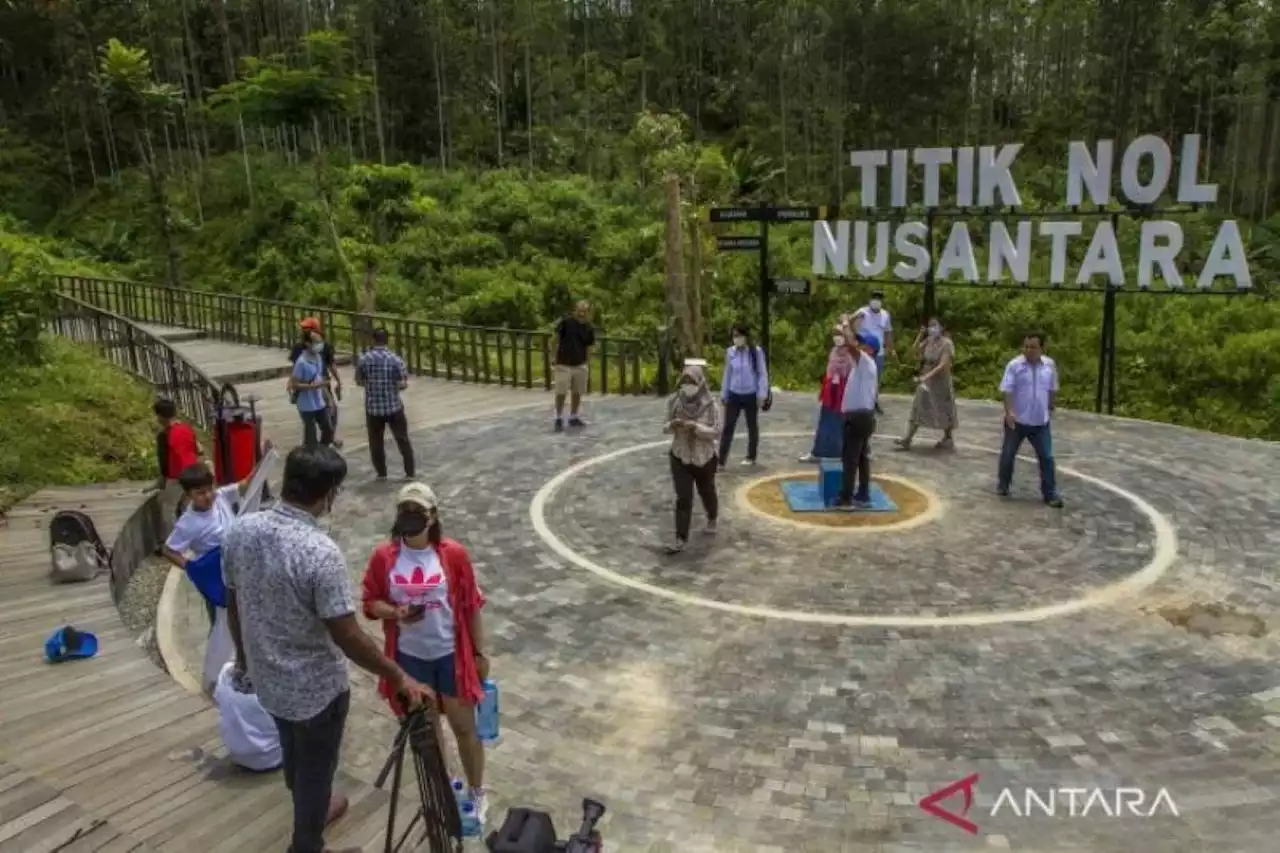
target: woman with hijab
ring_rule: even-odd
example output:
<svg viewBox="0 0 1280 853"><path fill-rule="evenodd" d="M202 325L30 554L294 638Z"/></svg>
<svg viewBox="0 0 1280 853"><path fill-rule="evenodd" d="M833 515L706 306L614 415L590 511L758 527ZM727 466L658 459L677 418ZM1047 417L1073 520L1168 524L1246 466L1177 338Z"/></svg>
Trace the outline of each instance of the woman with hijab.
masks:
<svg viewBox="0 0 1280 853"><path fill-rule="evenodd" d="M468 552L460 543L442 536L436 496L427 485L415 482L405 485L399 492L390 540L374 549L363 578L363 612L367 618L382 620L386 655L399 663L405 672L434 691L455 736L468 787L467 797L475 804L476 813L483 821L485 802L483 782L484 750L476 732L476 705L485 697L481 681L488 676L489 664L483 650L485 638L480 614L486 600L478 587ZM377 687L398 717L405 712L389 681L382 679Z"/></svg>
<svg viewBox="0 0 1280 853"><path fill-rule="evenodd" d="M833 330L832 347L829 353L827 366L819 398L820 406L818 422L811 452L800 458L800 462L814 462L825 458L836 459L841 458L843 425L842 400L844 385L854 366L854 361L848 350L844 327L836 326Z"/></svg>
<svg viewBox="0 0 1280 853"><path fill-rule="evenodd" d="M722 425L721 412L714 395L707 386L702 362L690 360L684 366L676 393L669 402L668 416L664 431L673 436L670 451L670 465L676 496L675 519L675 538L666 551L673 554L682 551L688 540L692 516L694 489L698 493L707 517L706 534L712 534L716 531L718 508L715 480L718 463L717 447Z"/></svg>
<svg viewBox="0 0 1280 853"><path fill-rule="evenodd" d="M952 434L959 422L953 385L952 368L955 357L954 343L945 331L939 318L933 317L918 334L912 346L921 354L922 365L906 434L895 442L900 450L909 450L916 433L920 427L943 431L943 437L935 444L935 448L945 450L955 449Z"/></svg>

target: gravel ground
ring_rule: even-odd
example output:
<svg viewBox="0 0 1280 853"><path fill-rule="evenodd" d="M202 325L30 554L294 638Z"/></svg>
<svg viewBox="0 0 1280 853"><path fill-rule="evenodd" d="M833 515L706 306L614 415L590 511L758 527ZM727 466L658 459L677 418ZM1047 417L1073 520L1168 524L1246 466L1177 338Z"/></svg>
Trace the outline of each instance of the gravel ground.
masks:
<svg viewBox="0 0 1280 853"><path fill-rule="evenodd" d="M153 556L143 563L132 576L118 605L123 624L134 634L137 644L146 650L153 663L168 672L160 653L155 634L156 613L170 566L169 562Z"/></svg>

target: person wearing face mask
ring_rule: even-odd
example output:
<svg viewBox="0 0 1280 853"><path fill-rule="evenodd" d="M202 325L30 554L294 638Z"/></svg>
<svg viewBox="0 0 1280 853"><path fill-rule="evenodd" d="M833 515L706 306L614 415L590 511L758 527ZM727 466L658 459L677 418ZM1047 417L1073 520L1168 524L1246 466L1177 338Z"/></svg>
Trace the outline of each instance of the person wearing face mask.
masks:
<svg viewBox="0 0 1280 853"><path fill-rule="evenodd" d="M222 562L236 672L249 675L261 705L273 718L280 737L284 782L291 794L293 809L291 853L355 853L362 848L334 851L324 847L324 829L347 812L348 800L332 791L350 702L348 660L389 682L391 690L412 708L436 701L432 692L384 654L358 623L343 552L318 523L321 517L330 513L347 473L346 461L331 447L301 447L293 449L285 460L280 501L270 509L238 518L224 537Z"/></svg>
<svg viewBox="0 0 1280 853"><path fill-rule="evenodd" d="M921 354L921 368L906 434L895 443L902 450L909 450L916 433L921 427L943 431L943 437L935 445L936 449L954 450L953 431L959 423L953 384L952 371L955 355L954 343L945 331L939 318L934 317L919 331L912 348Z"/></svg>
<svg viewBox="0 0 1280 853"><path fill-rule="evenodd" d="M321 323L317 317L307 317L300 322L300 338L290 351L290 363L296 364L300 357L319 343L321 347L319 354L324 370L324 376L331 384L322 389L331 425L335 434L333 445L341 449L342 441L336 437L339 420L339 402L342 396L342 386L341 377L336 365L336 353L332 345L324 337Z"/></svg>
<svg viewBox="0 0 1280 853"><path fill-rule="evenodd" d="M334 443L334 426L330 416L329 403L325 395L330 384L324 359L325 343L313 334L311 344L301 352L295 363L289 382L289 391L294 398L303 424L304 444L314 447L317 443L327 446Z"/></svg>
<svg viewBox="0 0 1280 853"><path fill-rule="evenodd" d="M481 614L485 599L478 586L469 556L462 544L442 536L436 496L426 484L416 482L405 485L399 492L389 541L377 547L370 558L363 579L363 615L382 622L386 657L393 658L406 672L433 690L455 736L471 798L482 821L486 806L483 782L485 752L476 731L476 705L485 697L481 682L489 673ZM392 681L383 678L378 688L398 717L406 710L397 698Z"/></svg>
<svg viewBox="0 0 1280 853"><path fill-rule="evenodd" d="M811 452L800 458L800 462L815 462L823 458L832 459L840 458L842 453L843 416L841 406L844 386L854 367L854 360L848 349L844 326L836 326L833 330L832 343L819 397L820 403L819 417Z"/></svg>
<svg viewBox="0 0 1280 853"><path fill-rule="evenodd" d="M722 423L720 409L714 396L707 386L702 362L691 360L685 363L677 393L669 400L667 421L663 431L673 435L669 460L676 497L675 514L675 538L667 548L668 553L677 553L683 550L688 540L692 517L693 493L696 489L707 517L706 534L713 535L717 528L718 506L715 479L718 464L717 445Z"/></svg>
<svg viewBox="0 0 1280 853"><path fill-rule="evenodd" d="M893 332L890 314L883 306L884 294L882 290L874 290L871 295L870 302L856 313L860 321L856 331L862 335L875 340L879 351L875 358L878 377L883 377L886 353L893 353ZM875 407L875 414L884 414L877 400Z"/></svg>
<svg viewBox="0 0 1280 853"><path fill-rule="evenodd" d="M745 414L748 432L748 449L742 465L756 465L759 441L758 413L769 395L769 383L766 358L762 349L752 343L746 325L738 324L732 329L732 346L726 350L721 392L724 409L724 427L719 446L719 464L722 468L726 465L740 413Z"/></svg>
<svg viewBox="0 0 1280 853"><path fill-rule="evenodd" d="M878 374L875 359L879 348L875 339L864 335L855 335L851 326L845 326L845 339L855 339L858 345L847 348L854 364L841 395L841 408L843 415L842 456L842 483L837 503L837 509L847 510L866 509L870 502L871 471L869 445L876 428L875 403L878 392Z"/></svg>

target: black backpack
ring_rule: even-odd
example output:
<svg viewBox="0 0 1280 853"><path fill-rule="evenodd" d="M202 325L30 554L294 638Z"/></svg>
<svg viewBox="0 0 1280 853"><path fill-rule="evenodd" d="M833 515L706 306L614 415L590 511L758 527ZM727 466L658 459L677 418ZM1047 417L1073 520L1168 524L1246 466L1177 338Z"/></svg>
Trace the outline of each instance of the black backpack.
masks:
<svg viewBox="0 0 1280 853"><path fill-rule="evenodd" d="M520 807L509 809L502 826L486 838L486 848L493 853L552 853L556 850L557 838L551 817L545 812Z"/></svg>
<svg viewBox="0 0 1280 853"><path fill-rule="evenodd" d="M751 360L753 373L758 382L760 367L759 363L762 353L761 348L753 346L751 352ZM761 403L760 408L762 412L769 412L773 404L772 389L770 388L767 392L765 400Z"/></svg>
<svg viewBox="0 0 1280 853"><path fill-rule="evenodd" d="M59 510L51 518L49 528L52 579L58 583L79 582L90 580L110 566L110 553L101 539L91 518L81 510Z"/></svg>

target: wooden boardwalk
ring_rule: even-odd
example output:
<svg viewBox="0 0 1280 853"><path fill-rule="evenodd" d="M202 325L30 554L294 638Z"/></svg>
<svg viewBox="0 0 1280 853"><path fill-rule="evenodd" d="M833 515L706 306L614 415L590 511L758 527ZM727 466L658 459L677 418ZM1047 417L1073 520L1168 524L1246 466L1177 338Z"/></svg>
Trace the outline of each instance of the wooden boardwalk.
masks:
<svg viewBox="0 0 1280 853"><path fill-rule="evenodd" d="M216 729L216 714L209 701L155 666L122 624L105 576L84 585L53 585L48 578L48 518L58 508L82 508L91 516L108 545L146 499L142 483L43 490L12 510L0 532L0 853L140 853L171 850L188 853L277 853L287 847L291 809L279 775L258 776L235 771L226 761ZM289 366L285 351L206 340L198 331L149 326L217 380L235 382L243 400L256 395L265 435L284 448L301 441L301 424L283 388ZM515 408L551 404L545 391L473 385L414 377L404 397L411 426L422 427ZM368 850L380 849L380 829L385 826L386 795L340 773L339 787L351 797L351 811L328 834L332 846L365 845ZM97 634L102 649L96 658L53 666L42 661L43 641L65 623ZM347 365L339 434L351 452L365 443L362 396ZM388 437L390 466L400 463Z"/></svg>
<svg viewBox="0 0 1280 853"><path fill-rule="evenodd" d="M56 508L82 508L92 516L104 540L112 542L126 521L144 501L143 483L43 490L12 510L0 539L0 853L102 853L156 851L251 853L282 850L287 844L290 806L279 776L237 773L225 760L216 729L216 714L206 698L187 692L153 664L120 621L105 576L83 585L53 585L48 578L47 520ZM330 833L332 842L372 845L384 820L385 795L345 777L340 782L353 801L350 813ZM42 658L43 642L52 631L66 623L97 634L101 651L94 659L49 666Z"/></svg>
<svg viewBox="0 0 1280 853"><path fill-rule="evenodd" d="M234 383L243 403L253 397L264 426L264 435L283 448L300 443L303 431L295 407L290 403L285 386L291 366L284 350L217 341L193 336L192 329L140 324L152 333L170 342L184 356L206 372L214 381ZM545 390L464 383L414 376L402 396L411 428L429 426L526 407L546 406L550 415L551 397ZM344 386L338 434L349 450L364 445L366 438L363 413L363 390L356 386L350 361L338 368ZM398 465L398 458L389 434L387 438L390 465Z"/></svg>

